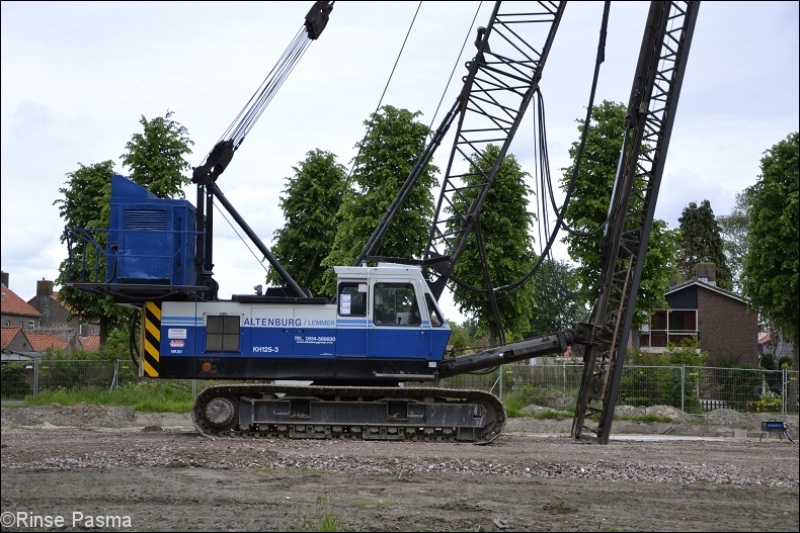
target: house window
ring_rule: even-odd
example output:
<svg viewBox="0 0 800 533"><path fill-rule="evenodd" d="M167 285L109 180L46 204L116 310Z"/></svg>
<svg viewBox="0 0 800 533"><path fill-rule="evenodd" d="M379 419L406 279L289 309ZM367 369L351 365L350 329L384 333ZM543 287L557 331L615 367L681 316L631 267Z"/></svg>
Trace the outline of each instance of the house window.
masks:
<svg viewBox="0 0 800 533"><path fill-rule="evenodd" d="M665 331L667 329L668 319L668 311L664 309L659 309L661 310L656 310L651 321L651 330Z"/></svg>
<svg viewBox="0 0 800 533"><path fill-rule="evenodd" d="M32 330L36 328L36 324L35 320L29 320L28 323L28 329L31 330Z"/></svg>
<svg viewBox="0 0 800 533"><path fill-rule="evenodd" d="M670 332L675 332L684 331L691 332L696 332L697 329L696 310L672 310L669 313L668 323Z"/></svg>
<svg viewBox="0 0 800 533"><path fill-rule="evenodd" d="M697 309L680 309L668 310L663 309L655 311L651 318L649 327L643 327L640 339L642 348L667 348L670 344L678 345L688 338L697 338L698 334L697 327Z"/></svg>
<svg viewBox="0 0 800 533"><path fill-rule="evenodd" d="M207 316L207 328L206 351L211 352L239 352L240 326L240 321L239 316L220 315L220 316Z"/></svg>
<svg viewBox="0 0 800 533"><path fill-rule="evenodd" d="M684 340L694 338L698 335L697 328L697 310L670 310L669 315L668 344L680 345Z"/></svg>

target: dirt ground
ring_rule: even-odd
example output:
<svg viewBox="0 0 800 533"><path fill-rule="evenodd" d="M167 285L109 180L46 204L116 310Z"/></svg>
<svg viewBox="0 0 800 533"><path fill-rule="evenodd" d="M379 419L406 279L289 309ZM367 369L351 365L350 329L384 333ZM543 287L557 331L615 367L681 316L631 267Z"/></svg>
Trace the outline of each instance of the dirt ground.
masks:
<svg viewBox="0 0 800 533"><path fill-rule="evenodd" d="M141 415L126 408L3 408L1 530L251 531L799 531L797 416L786 417L794 443L772 434L760 439L760 419L729 412L705 420L667 424L615 421L609 445L587 444L569 438L571 420L551 421L512 418L503 434L491 445L262 439L254 440L210 439L197 434L186 415Z"/></svg>

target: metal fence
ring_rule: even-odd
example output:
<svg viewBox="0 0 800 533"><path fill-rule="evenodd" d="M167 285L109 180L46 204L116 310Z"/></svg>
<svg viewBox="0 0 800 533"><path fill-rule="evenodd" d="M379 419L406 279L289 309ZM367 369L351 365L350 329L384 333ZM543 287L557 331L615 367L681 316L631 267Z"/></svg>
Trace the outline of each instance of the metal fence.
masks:
<svg viewBox="0 0 800 533"><path fill-rule="evenodd" d="M720 408L728 408L743 412L759 412L789 414L798 414L798 371L678 366L629 366L623 368L617 405L639 406L668 405L690 413L700 413ZM137 367L129 361L65 360L36 360L29 362L4 362L1 367L0 393L3 400L22 400L45 393L82 388L106 389L111 392L127 385L156 380L138 377ZM445 379L439 385L451 388L470 388L490 391L507 401L523 404L533 404L559 411L568 411L574 408L581 382L583 366L579 364L556 363L529 365L507 365L485 374L467 374ZM184 385L190 381L193 394L210 383L199 380L157 380L165 385L179 381Z"/></svg>

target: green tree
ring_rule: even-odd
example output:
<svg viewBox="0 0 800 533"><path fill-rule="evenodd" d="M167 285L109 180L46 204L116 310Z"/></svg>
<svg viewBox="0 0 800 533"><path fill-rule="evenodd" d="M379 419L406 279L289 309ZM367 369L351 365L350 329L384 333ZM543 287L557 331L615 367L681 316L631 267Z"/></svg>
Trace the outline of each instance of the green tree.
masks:
<svg viewBox="0 0 800 533"><path fill-rule="evenodd" d="M795 131L766 151L761 160L761 173L756 183L748 189L750 230L748 236L748 250L743 263L744 293L754 305L782 335L794 338L794 368L800 368L798 360L798 324L800 320L800 288L797 275L800 270L798 236L799 228L800 194L800 136Z"/></svg>
<svg viewBox="0 0 800 533"><path fill-rule="evenodd" d="M364 122L368 129L363 139L355 146L360 150L354 161L355 165L351 186L345 191L342 204L337 214L337 232L331 252L323 262L323 266L352 265L391 204L425 148L430 128L415 119L422 114L386 105ZM430 164L424 171L389 229L377 255L408 258L421 256L425 248L434 208L433 190L437 185L438 168ZM328 270L324 273L327 283L333 284L333 271Z"/></svg>
<svg viewBox="0 0 800 533"><path fill-rule="evenodd" d="M539 335L571 328L576 323L585 319L586 309L581 306L575 295L579 288L575 276L573 267L565 261L547 259L533 277L533 306L530 312L530 335Z"/></svg>
<svg viewBox="0 0 800 533"><path fill-rule="evenodd" d="M466 327L459 325L452 321L448 321L451 331L449 342L450 347L456 355L460 355L466 351L470 347L474 344L470 337L469 331Z"/></svg>
<svg viewBox="0 0 800 533"><path fill-rule="evenodd" d="M307 153L306 159L293 168L295 176L286 179L287 185L280 199L280 206L284 215L285 225L274 232L275 241L271 250L283 267L301 286L310 288L314 295L333 297L332 287L324 283L322 261L330 252L336 232L336 213L340 204L347 177L345 168L336 162L335 154L317 149ZM285 282L274 268L270 268L267 278L268 283L280 285Z"/></svg>
<svg viewBox="0 0 800 533"><path fill-rule="evenodd" d="M717 217L723 243L723 250L731 273L733 289L737 292L742 293L742 265L747 252L747 241L749 230L749 201L746 192L736 194L736 203L730 214Z"/></svg>
<svg viewBox="0 0 800 533"><path fill-rule="evenodd" d="M717 222L709 201L704 199L699 206L695 202L691 202L685 207L679 220L680 232L678 267L683 278L688 279L697 275L697 266L704 263L714 263L716 270L716 282L719 287L729 290L733 289L731 272L727 265L722 236L722 230Z"/></svg>
<svg viewBox="0 0 800 533"><path fill-rule="evenodd" d="M529 233L536 217L527 210L529 196L532 192L525 182L526 174L512 154L508 154L504 159L481 207L479 224L482 232L485 257L493 289L510 284L523 278L532 268L535 258ZM498 293L497 301L504 332L508 340L520 338L531 330L532 284L526 284L518 289ZM460 311L478 318L480 332L488 332L493 341L501 340L500 331L486 293L473 291L459 285L455 290L453 298ZM454 276L475 287L487 288L484 278L483 260L479 252L477 236L474 231L468 239L461 256L454 268ZM476 185L484 179L483 174L488 173L499 155L500 147L490 144L476 160L470 163L470 171L464 176L465 185ZM456 212L465 212L477 193L476 187L453 199Z"/></svg>
<svg viewBox="0 0 800 533"><path fill-rule="evenodd" d="M67 174L66 186L58 190L64 196L53 203L58 206L60 215L68 228L84 228L90 231L98 247L86 246L84 242L69 241L71 262L67 258L61 262L56 282L64 288L59 291L59 300L68 306L71 316L84 323L99 323L102 345L113 329L122 325L130 316L128 310L116 305L109 296L100 296L66 286L67 282L103 282L105 275L105 262L103 254L107 239L104 230L109 228L111 188L111 177L114 172L114 163L109 160L90 166L79 165L80 169ZM64 233L61 238L62 244L68 240Z"/></svg>
<svg viewBox="0 0 800 533"><path fill-rule="evenodd" d="M152 194L162 198L184 197L182 187L191 182L183 173L192 167L184 157L192 152L191 147L194 143L188 136L188 130L171 118L174 113L168 110L165 116L148 120L143 116L139 119L144 132L134 134L126 146L126 152L121 155L122 166L130 169L129 179L147 188Z"/></svg>
<svg viewBox="0 0 800 533"><path fill-rule="evenodd" d="M649 317L656 308L664 308L668 306L664 293L670 285L678 277L676 259L679 247L679 229L669 229L666 222L656 218L652 224L637 300L637 312L634 316L633 326L638 328L649 321Z"/></svg>
<svg viewBox="0 0 800 533"><path fill-rule="evenodd" d="M571 231L564 240L567 245L570 256L579 263L575 271L575 275L584 291L596 285L602 268L600 252L600 246L620 156L625 128L626 105L604 101L599 105L594 107L582 162L578 172L565 218L566 223ZM663 293L677 274L675 262L676 232L668 229L666 223L657 219L653 221L643 268L633 325L638 328L645 322L654 309L667 306ZM576 141L571 146L570 155L574 163L563 170L562 187L566 190L569 186L578 154L580 143ZM584 120L578 119L579 137L584 130ZM584 301L591 306L593 296L587 296Z"/></svg>
<svg viewBox="0 0 800 533"><path fill-rule="evenodd" d="M113 303L111 297L92 294L65 286L70 282L88 281L105 282L105 261L106 231L110 225L111 178L114 173L114 163L109 160L90 166L79 165L79 170L67 174L68 181L59 191L63 197L55 200L60 215L68 227L90 229L97 246L84 246L80 243L70 242L72 261L64 260L60 265L57 283L63 287L59 294L60 300L69 307L71 315L83 322L99 323L101 327L101 341L103 345L114 329L123 325L130 316L130 311ZM189 181L179 173L190 166L182 157L191 152L186 129L171 119L172 113L168 111L166 115L149 121L141 116L144 133L132 135L132 140L126 144L127 151L121 156L123 165L131 168L131 179L148 188L156 195L164 197L182 196L181 186ZM62 236L62 242L67 241L66 234Z"/></svg>

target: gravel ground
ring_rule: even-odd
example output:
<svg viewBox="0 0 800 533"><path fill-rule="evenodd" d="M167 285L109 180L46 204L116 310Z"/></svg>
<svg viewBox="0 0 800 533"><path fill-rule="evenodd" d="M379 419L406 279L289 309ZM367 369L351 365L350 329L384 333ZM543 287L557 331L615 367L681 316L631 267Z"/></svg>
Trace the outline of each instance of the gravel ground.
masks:
<svg viewBox="0 0 800 533"><path fill-rule="evenodd" d="M568 436L571 420L511 419L504 434L491 445L263 439L257 440L212 439L200 436L191 426L188 415L144 415L116 408L50 406L45 408L2 409L2 496L3 530L29 531L35 517L61 517L64 523L52 528L66 531L102 528L144 531L618 531L799 531L798 444L770 435L760 441L760 420L722 409L703 419L660 424L615 421L609 445L576 442ZM788 419L793 437L797 436L797 416Z"/></svg>

